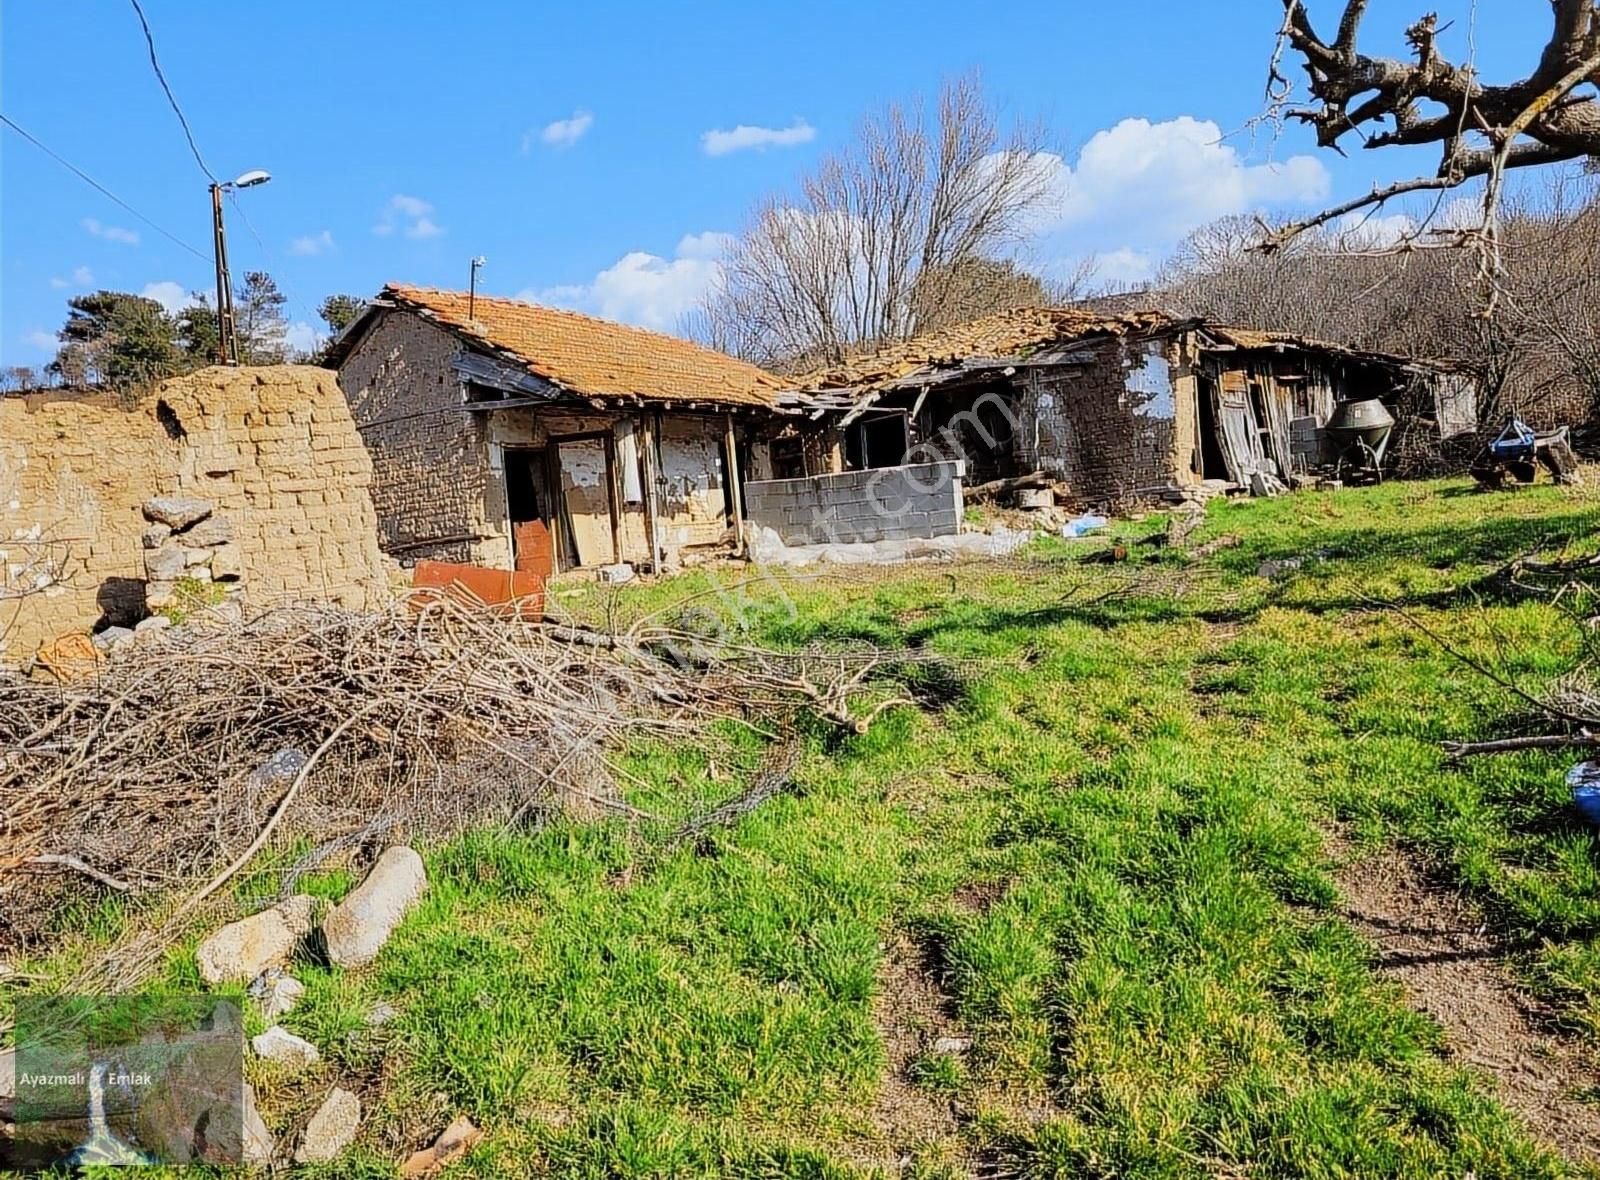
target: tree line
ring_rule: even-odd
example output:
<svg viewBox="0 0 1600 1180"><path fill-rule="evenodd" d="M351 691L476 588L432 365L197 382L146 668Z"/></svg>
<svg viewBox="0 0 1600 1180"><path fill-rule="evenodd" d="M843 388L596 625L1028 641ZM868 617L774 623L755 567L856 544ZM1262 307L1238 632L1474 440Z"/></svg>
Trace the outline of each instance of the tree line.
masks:
<svg viewBox="0 0 1600 1180"><path fill-rule="evenodd" d="M0 390L22 390L52 385L131 389L215 363L219 352L219 324L212 299L204 293L194 292L188 305L173 314L156 300L130 292L101 290L69 298L67 319L57 334L60 344L54 359L42 369L16 365L0 373ZM300 351L289 344L285 296L269 272L248 271L234 290L235 318L241 364L259 365L316 361L319 350ZM334 336L358 316L366 302L355 296L338 294L323 299L318 314Z"/></svg>

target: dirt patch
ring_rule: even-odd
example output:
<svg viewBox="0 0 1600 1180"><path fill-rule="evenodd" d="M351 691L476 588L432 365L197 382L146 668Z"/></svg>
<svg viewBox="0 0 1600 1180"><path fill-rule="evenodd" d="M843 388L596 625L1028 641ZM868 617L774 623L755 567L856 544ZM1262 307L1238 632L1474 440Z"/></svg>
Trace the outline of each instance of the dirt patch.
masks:
<svg viewBox="0 0 1600 1180"><path fill-rule="evenodd" d="M872 1122L881 1134L884 1148L892 1153L892 1169L904 1169L918 1150L958 1135L959 1127L955 1103L919 1087L911 1078L913 1065L941 1038L961 1036L950 997L943 992L925 952L903 934L895 934L887 948L879 970L879 986L874 1005L874 1017L883 1039L888 1060L883 1083L872 1110Z"/></svg>
<svg viewBox="0 0 1600 1180"><path fill-rule="evenodd" d="M1510 979L1503 968L1504 950L1491 935L1478 911L1458 894L1431 882L1415 860L1392 848L1356 861L1353 848L1339 837L1331 837L1328 850L1341 863L1335 877L1344 899L1341 913L1377 949L1379 972L1401 983L1412 1003L1442 1025L1452 1057L1489 1077L1501 1102L1523 1118L1532 1134L1574 1160L1600 1161L1600 1108L1580 1101L1575 1094L1600 1089L1600 1073L1592 1052L1574 1040L1549 1032L1548 1014Z"/></svg>

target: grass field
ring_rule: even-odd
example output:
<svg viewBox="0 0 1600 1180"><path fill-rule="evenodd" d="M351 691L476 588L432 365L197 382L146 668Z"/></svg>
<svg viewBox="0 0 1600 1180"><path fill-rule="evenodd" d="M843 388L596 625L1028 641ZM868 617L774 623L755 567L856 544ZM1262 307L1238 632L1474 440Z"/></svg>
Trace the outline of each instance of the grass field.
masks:
<svg viewBox="0 0 1600 1180"><path fill-rule="evenodd" d="M794 790L692 848L661 852L659 832L610 823L476 834L430 852L433 889L369 972L302 971L309 997L285 1023L325 1047L324 1077L361 1088L373 1109L358 1154L321 1174L391 1176L394 1159L464 1110L490 1135L450 1176L940 1176L1119 1177L1554 1176L1586 1174L1505 1111L1488 1080L1450 1062L1441 1030L1373 970L1372 953L1339 915L1328 834L1369 850L1397 846L1482 907L1514 974L1576 1039L1600 1040L1600 880L1596 836L1566 812L1563 754L1527 753L1449 764L1439 741L1529 731L1526 703L1441 649L1422 627L1531 692L1575 670L1582 656L1572 621L1547 603L1488 594L1480 581L1503 560L1533 549L1597 549L1600 502L1547 487L1479 496L1454 482L1214 505L1199 540L1236 533L1242 544L1192 565L1170 556L1113 566L1083 563L1084 549L1048 541L1019 561L832 574L703 595L724 572L564 600L571 611L627 618L694 595L695 611L725 611L762 642L869 641L947 656L961 676L940 710L891 709L862 738L809 734ZM735 793L762 762L761 741L732 730L714 745L630 751L634 803L676 817ZM258 1075L269 1117L292 1118L312 1098ZM382 1000L401 1016L375 1035L363 1016ZM351 880L331 873L314 887L336 897ZM182 987L190 969L177 953L167 984ZM1122 527L1134 539L1159 529L1155 520ZM1302 561L1265 579L1261 562Z"/></svg>

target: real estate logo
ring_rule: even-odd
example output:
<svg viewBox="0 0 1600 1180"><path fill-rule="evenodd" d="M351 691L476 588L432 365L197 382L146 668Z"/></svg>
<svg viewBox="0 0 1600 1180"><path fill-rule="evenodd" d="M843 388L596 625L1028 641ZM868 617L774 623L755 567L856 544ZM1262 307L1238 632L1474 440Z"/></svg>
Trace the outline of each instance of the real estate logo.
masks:
<svg viewBox="0 0 1600 1180"><path fill-rule="evenodd" d="M23 999L17 1004L15 1071L14 1136L0 1165L23 1169L201 1163L224 1164L242 1161L244 1100L242 1026L238 1005L213 996L60 996Z"/></svg>

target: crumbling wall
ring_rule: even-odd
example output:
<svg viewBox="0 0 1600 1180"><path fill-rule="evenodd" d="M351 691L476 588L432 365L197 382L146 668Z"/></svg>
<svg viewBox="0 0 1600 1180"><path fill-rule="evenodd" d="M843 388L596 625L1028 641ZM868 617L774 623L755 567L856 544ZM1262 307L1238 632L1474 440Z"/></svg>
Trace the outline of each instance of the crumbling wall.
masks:
<svg viewBox="0 0 1600 1180"><path fill-rule="evenodd" d="M906 466L860 470L795 479L747 482L744 486L746 518L752 525L772 529L788 545L867 542L953 535L958 532L963 512L962 489L963 464L957 460Z"/></svg>
<svg viewBox="0 0 1600 1180"><path fill-rule="evenodd" d="M484 415L463 412L461 389L452 362L460 346L451 334L408 312L391 311L379 318L339 369L339 382L347 394L350 411L373 460L372 492L383 549L408 564L422 557L457 562L477 561L479 545L499 539L503 544L509 569L509 541L491 528L487 495L491 482Z"/></svg>
<svg viewBox="0 0 1600 1180"><path fill-rule="evenodd" d="M1019 466L1042 469L1067 483L1076 499L1086 505L1122 505L1155 498L1174 485L1194 481L1188 457L1194 446L1195 367L1179 342L1166 340L1130 341L1111 339L1076 350L1060 364L1036 370L1026 378L1020 403Z"/></svg>
<svg viewBox="0 0 1600 1180"><path fill-rule="evenodd" d="M142 504L154 496L191 496L211 501L232 527L251 606L308 597L362 607L382 601L386 582L369 489L372 467L332 373L309 366L277 366L241 369L212 368L164 382L130 406L109 395L54 391L0 399L0 659L21 661L47 639L100 622L135 619L146 610Z"/></svg>

